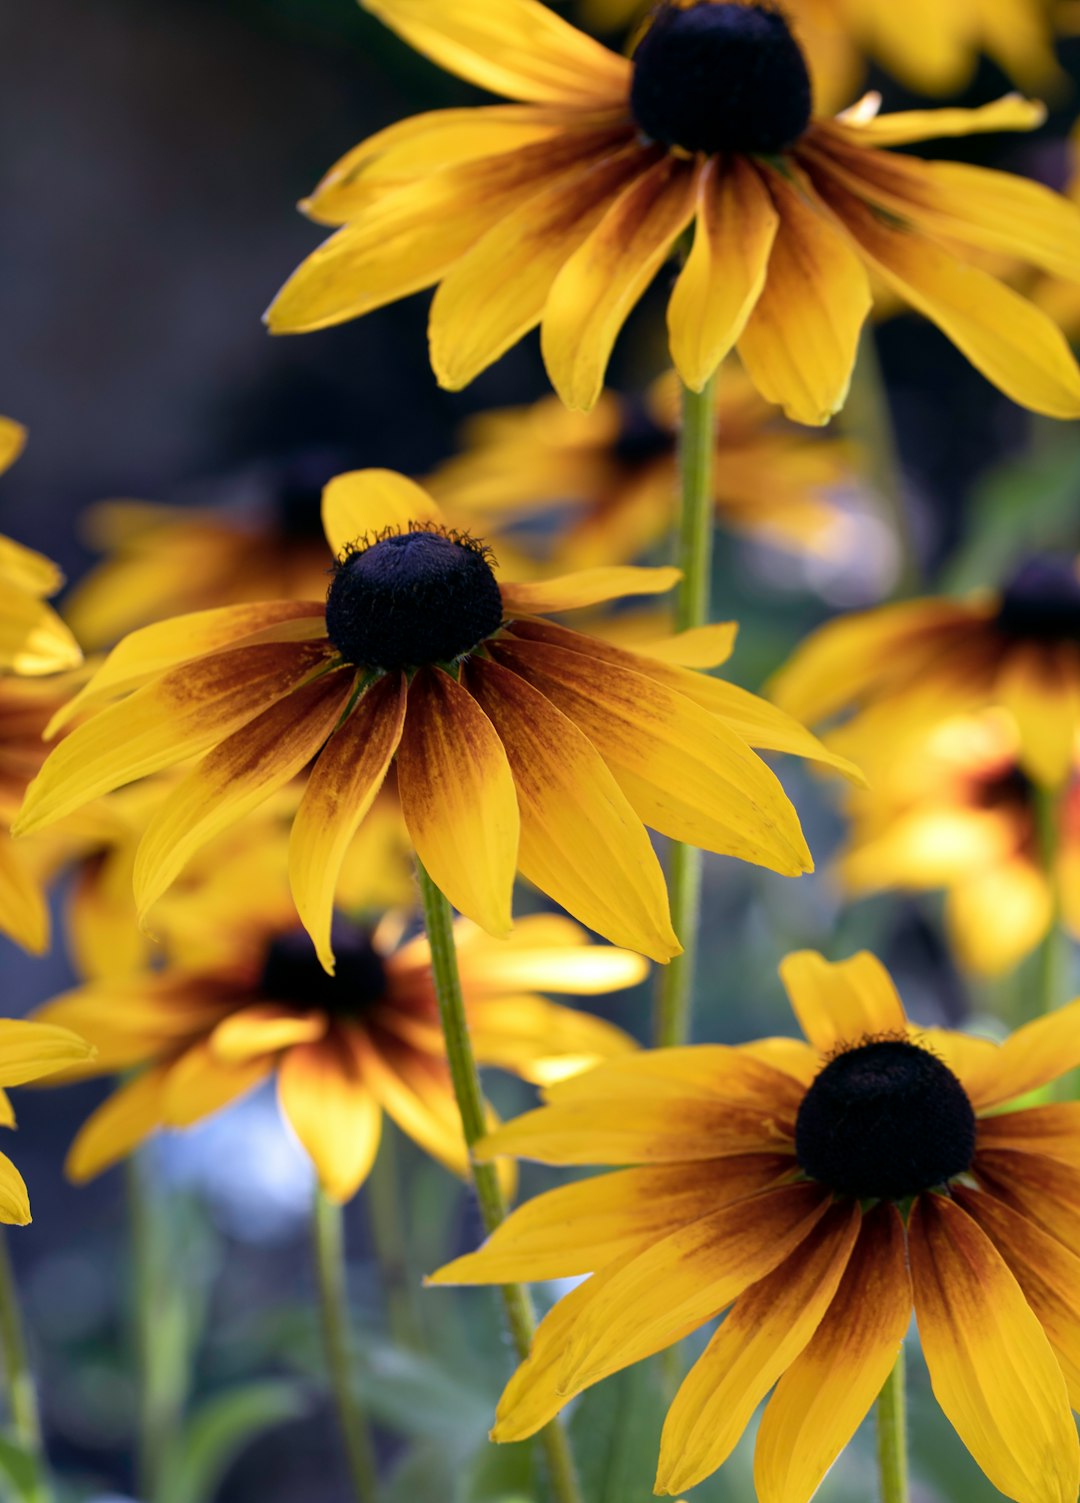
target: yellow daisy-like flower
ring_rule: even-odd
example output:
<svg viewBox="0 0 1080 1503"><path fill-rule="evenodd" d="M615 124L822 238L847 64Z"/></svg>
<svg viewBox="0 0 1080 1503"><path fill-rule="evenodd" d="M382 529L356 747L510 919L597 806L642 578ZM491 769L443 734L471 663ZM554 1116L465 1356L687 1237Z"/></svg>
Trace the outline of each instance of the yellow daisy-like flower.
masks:
<svg viewBox="0 0 1080 1503"><path fill-rule="evenodd" d="M39 1022L1 1018L0 1023L0 1127L15 1128L16 1119L7 1090L89 1061L95 1052L91 1045L68 1029ZM0 1223L26 1225L31 1221L28 1193L21 1174L7 1156L0 1153Z"/></svg>
<svg viewBox="0 0 1080 1503"><path fill-rule="evenodd" d="M855 711L842 739L883 765L896 749L898 734L917 732L960 711L996 704L1010 711L1019 730L1019 762L1041 784L1057 786L1070 774L1080 717L1080 572L1072 560L1049 556L1025 561L1000 591L982 591L967 599L929 598L852 614L826 623L801 644L770 685L771 697L791 714L812 723Z"/></svg>
<svg viewBox="0 0 1080 1503"><path fill-rule="evenodd" d="M337 974L328 977L296 922L285 889L275 907L235 897L232 945L210 966L168 968L89 984L44 1006L38 1018L84 1029L99 1047L92 1073L137 1070L83 1125L68 1154L67 1173L84 1182L133 1150L147 1135L161 1127L183 1128L201 1120L275 1074L281 1110L310 1156L326 1194L342 1202L352 1197L368 1175L377 1153L384 1111L424 1149L459 1174L467 1175L469 1160L445 1057L426 938L397 943L403 924L396 914L375 929L336 919ZM465 920L456 925L461 977L477 1059L536 1081L556 1080L635 1047L628 1035L595 1016L547 1001L538 990L600 994L642 981L648 964L635 954L589 943L584 931L567 919L539 916L522 920L511 940L493 941Z"/></svg>
<svg viewBox="0 0 1080 1503"><path fill-rule="evenodd" d="M538 323L550 380L568 407L590 409L599 398L612 346L629 313L692 224L695 238L667 306L672 359L686 385L699 391L733 346L761 394L801 423L822 424L843 405L871 297L870 274L936 323L988 378L1022 405L1063 419L1080 415L1080 372L1058 327L1038 307L966 259L964 247L1001 252L1069 279L1079 278L1080 208L1034 182L962 164L931 162L879 149L929 138L1034 126L1045 117L1041 106L1010 97L978 111L917 112L877 118L874 98L834 120L811 118L811 83L804 58L780 12L770 6L708 0L687 9L661 4L630 62L529 0L364 0L365 6L426 56L473 82L522 102L507 106L431 112L391 127L358 146L331 170L306 206L313 218L343 227L297 270L267 313L272 332L299 332L336 324L438 282L430 324L432 364L442 386L462 388Z"/></svg>
<svg viewBox="0 0 1080 1503"><path fill-rule="evenodd" d="M28 676L39 676L78 666L82 659L82 652L68 628L44 601L59 589L64 578L52 561L0 534L0 670ZM0 417L0 475L18 459L26 440L25 428L9 419Z"/></svg>
<svg viewBox="0 0 1080 1503"><path fill-rule="evenodd" d="M962 965L977 974L996 975L1011 969L1043 940L1058 914L1072 933L1080 938L1080 768L1075 759L1057 809L1054 872L1048 877L1040 847L1036 788L1017 761L1018 739L1014 723L1005 712L990 710L978 716L958 717L904 743L903 750L873 782L873 796L854 795L849 806L853 826L839 868L847 889L856 895L895 888L946 891L945 916L951 943Z"/></svg>
<svg viewBox="0 0 1080 1503"><path fill-rule="evenodd" d="M207 752L154 813L138 850L134 881L141 914L157 900L196 850L315 761L293 825L289 872L298 910L328 970L334 890L343 855L394 761L402 810L414 848L434 881L458 909L494 935L509 932L515 870L596 931L664 962L677 952L662 872L644 827L795 876L812 866L797 816L776 778L751 748L789 751L852 770L795 722L751 694L680 665L724 660L734 643L731 624L697 629L639 655L565 629L540 616L631 594L664 592L679 578L675 569L606 568L534 583L499 583L484 545L451 530L427 493L391 471L365 471L339 477L324 492L324 520L337 567L325 603L285 602L224 608L157 624L123 639L66 713L99 709L56 748L27 793L16 831L36 830L125 782Z"/></svg>
<svg viewBox="0 0 1080 1503"><path fill-rule="evenodd" d="M537 538L515 529L510 538L533 551L542 547L548 562L571 569L631 561L669 534L677 504L678 389L674 378L665 376L642 399L605 393L591 414L570 412L553 396L527 407L485 413L470 419L465 431L467 451L440 467L427 481L435 497L456 512L500 533L528 518L560 516L557 532L547 525ZM718 523L778 546L826 554L840 550L846 535L845 515L828 493L853 481L850 450L842 441L820 438L783 422L734 366L723 368L716 396L717 428L712 488Z"/></svg>
<svg viewBox="0 0 1080 1503"><path fill-rule="evenodd" d="M705 1046L641 1053L547 1090L547 1105L503 1126L478 1146L484 1161L507 1155L554 1163L634 1166L544 1194L516 1210L479 1251L436 1274L437 1283L483 1283L591 1275L549 1313L499 1405L494 1438L511 1442L534 1433L577 1393L728 1312L672 1402L663 1432L656 1491L679 1494L721 1466L770 1389L756 1442L755 1483L759 1503L806 1503L865 1415L892 1367L914 1310L936 1398L991 1483L1019 1503L1075 1503L1080 1453L1069 1402L1080 1408L1080 1105L1015 1108L1013 1102L1080 1064L1080 1000L1018 1031L1001 1046L960 1034L911 1026L885 968L866 952L837 965L803 951L787 957L780 970L808 1043L778 1038L743 1047Z"/></svg>

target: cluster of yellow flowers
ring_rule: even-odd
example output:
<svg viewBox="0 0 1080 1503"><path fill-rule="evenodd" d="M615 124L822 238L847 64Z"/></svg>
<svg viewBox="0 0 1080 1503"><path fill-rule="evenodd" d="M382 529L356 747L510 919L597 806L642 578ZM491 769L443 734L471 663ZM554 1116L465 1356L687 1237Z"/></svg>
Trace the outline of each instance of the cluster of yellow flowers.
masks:
<svg viewBox="0 0 1080 1503"><path fill-rule="evenodd" d="M1015 94L983 107L882 114L875 94L843 110L868 55L931 92L956 90L984 51L1026 84L1055 85L1050 8L1035 0L897 6L887 0L792 0L790 16L762 0L591 0L582 17L601 31L630 28L628 51L613 51L536 0L361 0L409 45L456 75L512 102L434 111L391 125L341 158L302 207L335 233L296 270L266 314L273 333L319 330L431 286L430 363L444 388L461 389L537 326L555 397L473 419L461 454L420 483L384 469L338 474L321 495L324 538L207 512L110 502L90 518L106 559L70 594L66 626L46 602L62 582L48 560L0 537L0 927L30 951L48 944L46 888L66 873L68 945L82 982L27 1022L0 1022L0 1124L14 1125L4 1088L49 1073L122 1077L77 1135L66 1167L81 1182L127 1156L154 1131L189 1127L273 1076L281 1109L333 1205L351 1199L373 1168L385 1116L478 1191L489 1239L430 1282L502 1285L521 1362L497 1407L494 1440L543 1435L558 1503L578 1496L558 1412L587 1387L724 1317L673 1397L662 1435L656 1491L680 1495L724 1463L764 1398L753 1476L761 1503L806 1503L882 1391L882 1429L895 1422L900 1354L913 1311L937 1400L988 1479L1016 1503L1075 1503L1080 1476L1080 1108L1046 1089L1080 1064L1080 1000L1032 1019L1003 1042L913 1025L880 961L790 953L780 972L804 1036L733 1045L688 1043L701 851L797 877L814 869L798 814L766 757L790 755L844 781L852 832L838 872L851 891L941 887L960 964L985 975L1007 971L1063 924L1080 935L1080 574L1073 559L1028 559L993 593L899 602L829 622L802 644L762 698L713 673L732 656L737 628L708 609L713 522L796 553L828 558L852 547L851 490L868 460L848 438L814 433L843 408L874 301L924 314L1014 402L1057 420L1080 418L1080 369L1067 341L1080 283L1080 203L1020 177L893 150L932 139L1040 126L1045 110ZM674 259L666 322L672 368L637 396L603 390L611 351L633 308ZM665 968L654 1049L598 1017L545 995L594 996L642 983L652 961ZM499 1067L541 1087L544 1105L502 1126L479 1095L476 1065ZM504 1211L520 1158L614 1169ZM535 1331L521 1281L581 1279ZM30 1219L23 1181L0 1156L0 1220ZM0 462L17 457L22 429L2 424ZM903 1482L882 1463L886 1503L901 1503ZM678 535L678 568L648 563ZM514 922L518 877L535 898ZM677 590L675 613L640 606ZM649 832L671 843L666 875Z"/></svg>

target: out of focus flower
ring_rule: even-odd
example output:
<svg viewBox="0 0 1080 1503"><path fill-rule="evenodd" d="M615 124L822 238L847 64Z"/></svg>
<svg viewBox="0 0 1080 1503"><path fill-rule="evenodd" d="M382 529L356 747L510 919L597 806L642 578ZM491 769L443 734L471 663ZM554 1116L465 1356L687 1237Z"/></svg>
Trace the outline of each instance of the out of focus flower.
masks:
<svg viewBox="0 0 1080 1503"><path fill-rule="evenodd" d="M35 677L78 666L82 659L82 652L68 628L44 601L59 589L64 579L58 568L45 557L0 534L0 670ZM0 475L14 463L26 443L25 428L9 419L0 417Z"/></svg>
<svg viewBox="0 0 1080 1503"><path fill-rule="evenodd" d="M499 1404L494 1438L512 1442L534 1433L584 1388L667 1347L726 1310L725 1317L677 1393L664 1426L656 1490L675 1495L721 1466L771 1389L757 1437L754 1480L759 1503L806 1503L873 1403L896 1358L914 1308L936 1398L990 1482L1017 1503L1072 1503L1080 1476L1080 1451L1069 1401L1080 1407L1080 1129L1074 1104L1002 1110L1080 1063L1080 1001L1018 1031L1000 1047L962 1034L912 1028L885 969L866 952L837 965L803 951L787 957L780 970L808 1043L776 1038L743 1047L704 1046L642 1053L548 1089L547 1105L498 1129L477 1148L485 1161L506 1155L552 1163L635 1166L542 1195L514 1212L479 1251L442 1269L435 1283L488 1283L591 1275L549 1313Z"/></svg>
<svg viewBox="0 0 1080 1503"><path fill-rule="evenodd" d="M1080 288L1075 281L1046 276L1037 282L1032 293L1033 299L1063 328L1074 344L1080 341ZM1080 206L1080 124L1073 130L1069 146L1071 173L1065 194L1074 202ZM1080 7L1076 14L1080 18Z"/></svg>
<svg viewBox="0 0 1080 1503"><path fill-rule="evenodd" d="M849 807L854 825L840 867L847 888L857 894L896 888L946 891L945 916L953 948L964 968L990 976L1009 970L1040 943L1058 917L1080 938L1080 766L1076 762L1058 800L1052 873L1047 874L1038 820L1037 789L1017 761L1018 739L1014 723L1005 712L989 710L977 716L956 717L923 734L905 739L901 756L891 757L879 776L872 777L873 794L853 793Z"/></svg>
<svg viewBox="0 0 1080 1503"><path fill-rule="evenodd" d="M666 376L640 398L605 393L591 414L574 413L550 396L529 407L490 412L472 418L465 431L466 452L444 464L428 481L434 496L452 510L499 536L510 528L509 539L567 569L632 561L670 533L677 506L678 389L674 377ZM724 367L717 389L717 430L713 486L718 523L781 547L828 554L841 550L846 536L845 515L829 493L853 481L848 446L835 439L821 439L782 421L735 366ZM529 534L515 525L531 519L545 522L544 530Z"/></svg>
<svg viewBox="0 0 1080 1503"><path fill-rule="evenodd" d="M67 1028L36 1022L3 1018L0 1022L0 1127L14 1128L17 1121L6 1090L89 1061L94 1053L92 1046ZM28 1195L22 1176L6 1155L0 1154L0 1223L27 1225L31 1219Z"/></svg>
<svg viewBox="0 0 1080 1503"><path fill-rule="evenodd" d="M1062 783L1071 773L1080 715L1080 573L1074 560L1049 556L1025 561L1001 590L981 592L965 600L933 598L886 606L830 621L803 642L770 685L773 698L790 713L813 724L852 711L851 736L876 765L887 761L899 735L927 727L965 709L998 704L1011 712L1019 731L1018 761L1029 776L1050 787Z"/></svg>
<svg viewBox="0 0 1080 1503"><path fill-rule="evenodd" d="M275 1074L281 1110L310 1156L326 1193L341 1202L351 1197L366 1178L377 1152L384 1111L428 1152L459 1174L468 1173L468 1155L445 1058L426 938L398 943L403 922L394 914L373 928L338 917L335 926L336 974L329 977L319 963L281 887L276 907L234 895L232 944L211 965L193 969L180 965L87 985L46 1005L39 1018L83 1027L98 1046L93 1073L138 1070L87 1120L72 1146L67 1168L74 1180L85 1181L125 1155L156 1128L190 1126ZM583 929L563 918L538 916L521 920L511 940L494 941L464 920L456 931L462 984L477 1059L535 1081L559 1079L635 1046L626 1033L592 1015L550 1002L539 990L598 995L643 980L648 964L635 954L589 943Z"/></svg>
<svg viewBox="0 0 1080 1503"><path fill-rule="evenodd" d="M1080 208L1034 182L967 165L926 161L879 148L984 130L1032 128L1044 119L1043 107L1011 97L980 110L904 113L878 118L876 96L834 120L812 118L811 79L802 53L779 9L726 0L685 9L662 3L628 61L530 0L365 0L365 6L436 63L521 104L432 112L394 125L352 150L332 169L305 206L314 219L342 227L295 272L266 315L273 332L301 332L340 323L436 283L430 328L432 365L442 386L462 388L538 324L551 383L568 407L590 409L598 399L614 342L632 309L693 224L695 237L668 304L672 361L688 386L699 391L733 346L761 394L799 422L823 425L844 403L875 278L937 324L985 375L1018 403L1060 418L1080 416L1080 371L1059 329L1039 308L967 259L967 251L1004 253L1055 275L1077 279Z"/></svg>
<svg viewBox="0 0 1080 1503"><path fill-rule="evenodd" d="M449 527L427 493L391 471L362 471L337 478L324 494L327 535L337 563L327 601L236 606L159 623L123 639L66 713L97 710L56 748L31 786L16 827L23 833L46 826L117 786L207 752L156 810L140 843L134 879L141 914L158 900L195 852L315 761L293 825L290 870L298 910L327 969L332 969L331 918L341 859L394 761L403 815L417 853L433 879L458 909L494 935L509 931L515 870L596 931L664 962L677 952L662 872L644 827L795 876L812 865L795 811L774 775L751 748L788 751L853 771L798 724L746 691L680 666L725 660L734 640L732 625L705 627L638 655L551 624L538 616L671 588L678 571L611 567L529 584L497 583L488 548Z"/></svg>

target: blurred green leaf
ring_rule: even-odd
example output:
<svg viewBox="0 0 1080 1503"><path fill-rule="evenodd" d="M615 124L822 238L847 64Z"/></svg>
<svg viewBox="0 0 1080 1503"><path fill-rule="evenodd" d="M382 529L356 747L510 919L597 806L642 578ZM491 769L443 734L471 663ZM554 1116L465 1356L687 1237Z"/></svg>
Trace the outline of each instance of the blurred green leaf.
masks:
<svg viewBox="0 0 1080 1503"><path fill-rule="evenodd" d="M8 1437L0 1436L0 1496L11 1497L13 1488L19 1498L28 1498L35 1494L39 1481L37 1459Z"/></svg>
<svg viewBox="0 0 1080 1503"><path fill-rule="evenodd" d="M537 1446L531 1443L497 1445L487 1442L478 1451L472 1466L468 1469L460 1494L461 1503L529 1503L537 1496L536 1481Z"/></svg>
<svg viewBox="0 0 1080 1503"><path fill-rule="evenodd" d="M440 1438L444 1467L449 1453L460 1459L470 1453L489 1428L494 1410L494 1395L470 1383L461 1373L435 1359L368 1338L356 1343L362 1354L356 1365L355 1387L370 1415L400 1434L430 1439Z"/></svg>
<svg viewBox="0 0 1080 1503"><path fill-rule="evenodd" d="M662 1388L659 1362L641 1362L588 1391L577 1404L571 1419L571 1436L585 1495L593 1503L645 1503L653 1497L652 1488L659 1452L660 1437L666 1405Z"/></svg>
<svg viewBox="0 0 1080 1503"><path fill-rule="evenodd" d="M302 1386L287 1380L267 1380L236 1388L208 1400L195 1410L161 1471L163 1487L160 1503L208 1503L233 1461L260 1433L302 1415L309 1405Z"/></svg>

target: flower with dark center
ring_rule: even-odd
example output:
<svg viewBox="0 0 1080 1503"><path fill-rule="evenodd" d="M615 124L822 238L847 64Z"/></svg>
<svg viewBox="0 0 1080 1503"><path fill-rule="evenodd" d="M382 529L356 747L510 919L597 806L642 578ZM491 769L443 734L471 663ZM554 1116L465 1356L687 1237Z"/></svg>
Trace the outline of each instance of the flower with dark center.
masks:
<svg viewBox="0 0 1080 1503"><path fill-rule="evenodd" d="M1003 589L996 624L1003 633L1016 638L1044 642L1071 642L1080 644L1080 575L1075 558L1050 556L1027 560L1016 572Z"/></svg>
<svg viewBox="0 0 1080 1503"><path fill-rule="evenodd" d="M741 152L770 156L790 148L807 128L811 117L811 83L805 59L782 14L773 8L730 0L705 0L692 8L662 7L634 53L629 107L638 125L648 138L693 153Z"/></svg>
<svg viewBox="0 0 1080 1503"><path fill-rule="evenodd" d="M297 269L265 315L272 333L299 333L334 325L435 285L429 325L431 363L441 386L460 390L537 325L551 383L567 407L589 411L599 400L615 339L655 276L672 280L667 321L672 362L687 386L699 393L733 349L763 397L798 422L821 426L843 405L876 284L936 322L971 361L1016 402L1060 418L1080 416L1080 370L1053 318L985 269L985 252L1080 282L1080 207L1036 183L958 163L932 162L886 149L947 135L1038 126L1046 111L1015 96L959 115L917 111L878 118L879 97L871 95L836 118L812 118L808 67L783 15L766 2L658 0L632 58L614 53L536 0L363 0L364 6L433 61L516 104L428 115L389 128L345 154L303 205L310 216L337 231ZM677 255L683 263L674 277L664 268Z"/></svg>
<svg viewBox="0 0 1080 1503"><path fill-rule="evenodd" d="M335 1016L360 1018L386 999L389 984L384 960L375 946L370 931L336 914L330 929L336 964L333 975L328 974L320 963L307 934L301 929L288 930L274 934L266 952L258 989L267 999L300 1007L308 1006Z"/></svg>
<svg viewBox="0 0 1080 1503"><path fill-rule="evenodd" d="M428 1281L441 1284L570 1279L576 1284L548 1316L498 1404L493 1439L511 1442L530 1437L583 1390L723 1316L671 1403L664 1425L655 1491L680 1497L726 1461L764 1400L753 1464L757 1503L807 1503L870 1409L896 1361L914 1312L935 1398L992 1484L1017 1503L1072 1503L1080 1480L1080 1447L1070 1407L1080 1341L1080 1120L1074 1105L1021 1107L1022 1098L1080 1064L1080 1001L1038 1020L999 1045L943 1030L912 1028L885 968L866 952L836 964L803 951L785 958L780 973L807 1041L774 1037L736 1048L712 1045L652 1051L604 1064L545 1093L546 1105L498 1128L475 1148L482 1162L508 1157L571 1165L612 1165L614 1170L547 1192L516 1209L478 1251L458 1259Z"/></svg>

